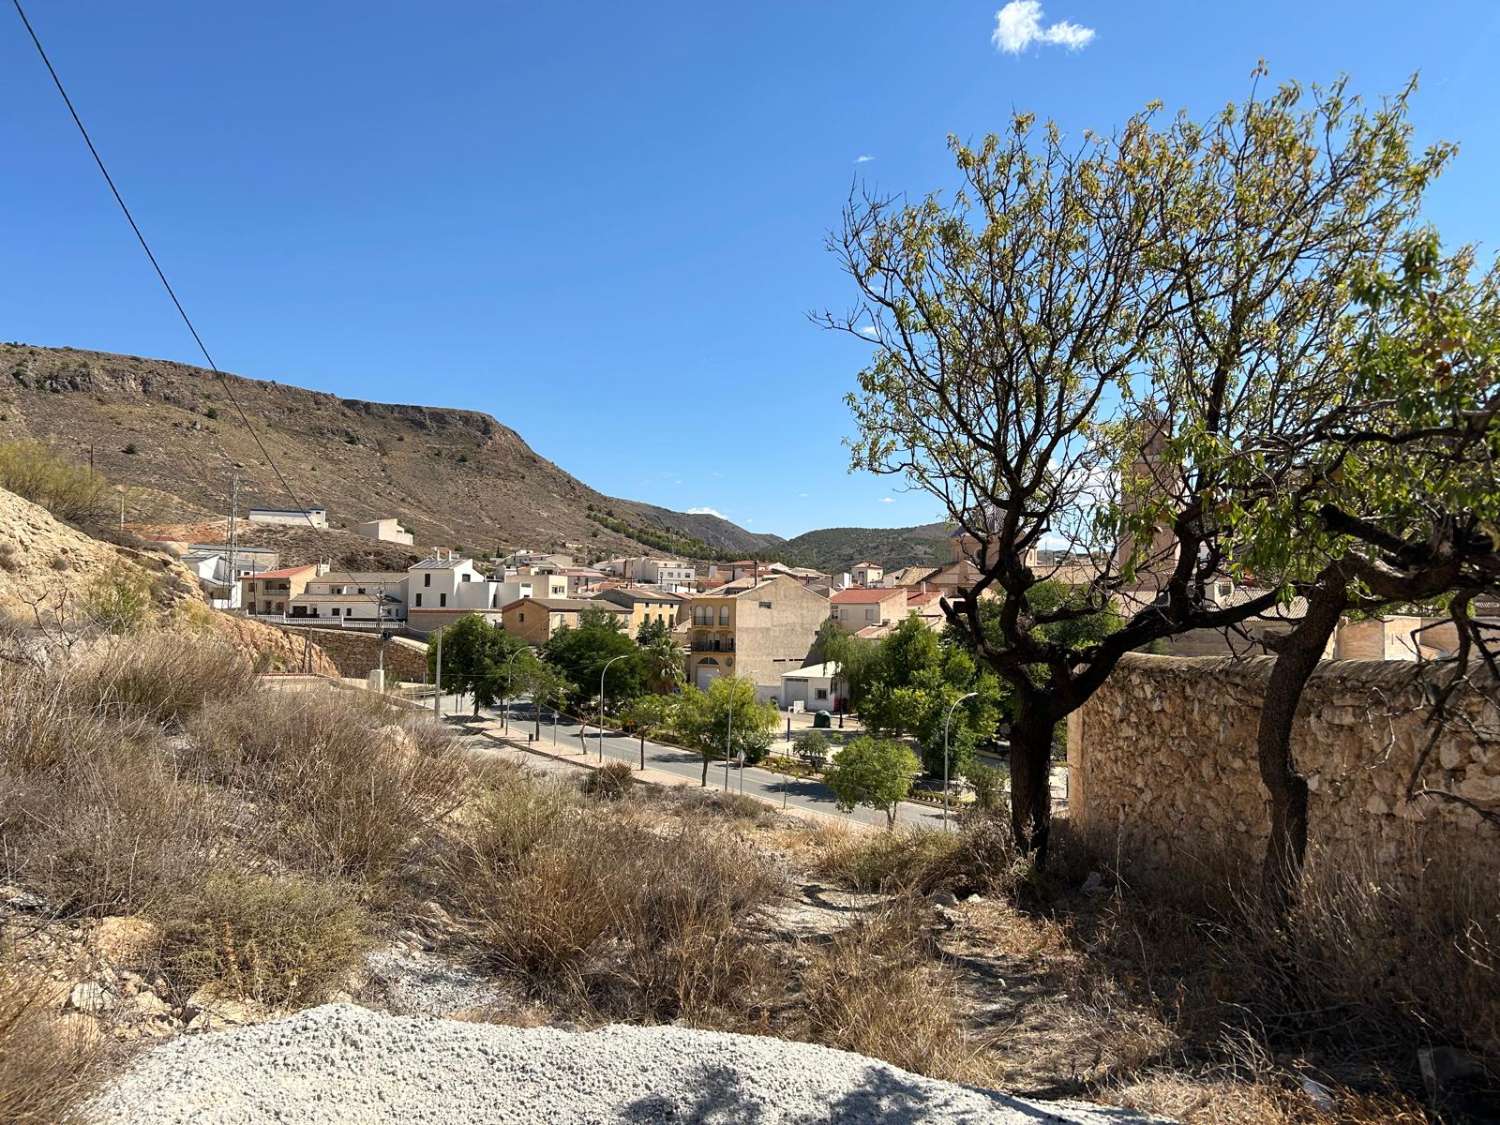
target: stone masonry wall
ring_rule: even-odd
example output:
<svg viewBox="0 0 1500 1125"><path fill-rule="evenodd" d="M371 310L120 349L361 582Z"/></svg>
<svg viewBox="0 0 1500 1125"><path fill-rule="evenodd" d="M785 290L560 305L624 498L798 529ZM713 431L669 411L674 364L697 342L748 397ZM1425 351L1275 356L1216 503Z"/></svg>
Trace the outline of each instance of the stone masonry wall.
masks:
<svg viewBox="0 0 1500 1125"><path fill-rule="evenodd" d="M1258 710L1271 664L1269 657L1244 660L1133 655L1126 657L1097 694L1069 719L1069 818L1098 848L1141 858L1160 873L1184 872L1204 866L1244 870L1260 862L1268 832L1268 795L1259 778L1254 752ZM1425 690L1443 674L1430 666L1401 662L1335 661L1322 664L1307 687L1294 731L1293 754L1310 787L1309 851L1337 859L1376 859L1383 870L1414 874L1434 859L1500 874L1500 833L1471 810L1438 797L1402 798L1408 778L1427 735ZM1458 701L1462 718L1446 727L1424 771L1424 782L1500 810L1500 691L1466 691Z"/></svg>
<svg viewBox="0 0 1500 1125"><path fill-rule="evenodd" d="M306 635L332 659L340 675L347 677L363 677L379 666L379 640L377 634L346 630L277 626L287 633L298 636ZM427 676L427 645L402 638L392 638L386 645L384 660L388 678L397 678L406 682L424 682Z"/></svg>

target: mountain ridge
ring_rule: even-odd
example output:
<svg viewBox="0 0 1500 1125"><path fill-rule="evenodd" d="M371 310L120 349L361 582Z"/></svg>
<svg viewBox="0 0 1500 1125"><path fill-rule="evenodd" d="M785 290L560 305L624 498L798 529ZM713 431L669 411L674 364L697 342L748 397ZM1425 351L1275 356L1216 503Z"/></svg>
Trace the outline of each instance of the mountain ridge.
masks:
<svg viewBox="0 0 1500 1125"><path fill-rule="evenodd" d="M684 512L611 495L585 484L532 449L515 429L486 413L462 408L379 402L344 397L282 381L225 373L224 379L304 504L327 507L334 528L393 515L415 534L418 546L460 547L476 553L520 546L590 555L671 547L696 557L798 557L811 544L813 554L837 555L816 532L790 539L750 531L713 514ZM239 475L239 507L292 505L212 370L175 361L72 348L0 343L0 440L37 439L94 468L118 484L130 486L126 516L130 522L191 524L227 514L233 475ZM911 549L903 530L860 529L867 553L894 566Z"/></svg>

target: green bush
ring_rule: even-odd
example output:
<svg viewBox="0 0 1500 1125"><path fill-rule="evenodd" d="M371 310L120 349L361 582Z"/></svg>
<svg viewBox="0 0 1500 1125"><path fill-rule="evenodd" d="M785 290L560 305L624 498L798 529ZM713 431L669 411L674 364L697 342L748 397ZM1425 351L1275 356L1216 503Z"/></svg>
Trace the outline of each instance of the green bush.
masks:
<svg viewBox="0 0 1500 1125"><path fill-rule="evenodd" d="M817 730L812 730L799 735L793 742L793 751L796 757L815 771L821 772L826 766L829 754L829 739Z"/></svg>
<svg viewBox="0 0 1500 1125"><path fill-rule="evenodd" d="M105 479L90 472L88 468L61 457L42 443L30 441L0 442L0 486L44 507L58 519L74 524L90 522L98 516L104 507L109 484Z"/></svg>
<svg viewBox="0 0 1500 1125"><path fill-rule="evenodd" d="M163 927L163 970L184 995L206 986L219 995L248 999L272 1006L314 1004L340 988L366 948L366 918L345 889L331 883L283 875L277 877L228 871L208 879L193 893L176 900L157 919Z"/></svg>

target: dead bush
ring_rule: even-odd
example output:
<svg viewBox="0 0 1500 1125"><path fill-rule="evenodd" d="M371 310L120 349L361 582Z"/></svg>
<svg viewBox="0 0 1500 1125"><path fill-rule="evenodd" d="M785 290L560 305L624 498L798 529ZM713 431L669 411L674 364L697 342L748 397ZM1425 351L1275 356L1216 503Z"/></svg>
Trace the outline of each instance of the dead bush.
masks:
<svg viewBox="0 0 1500 1125"><path fill-rule="evenodd" d="M180 896L155 914L163 930L163 970L184 997L205 986L219 995L252 1000L270 1006L300 1006L319 1002L341 987L366 948L365 917L346 889L330 882L303 878L226 872L205 880L194 892Z"/></svg>
<svg viewBox="0 0 1500 1125"><path fill-rule="evenodd" d="M224 846L225 809L204 789L178 780L148 750L122 743L116 756L101 755L62 778L34 778L11 796L3 828L6 850L18 875L60 908L91 913L140 912L200 881L217 864Z"/></svg>
<svg viewBox="0 0 1500 1125"><path fill-rule="evenodd" d="M387 877L430 837L438 822L463 801L470 776L453 740L424 722L409 726L379 722L390 713L344 693L330 690L295 693L262 692L209 705L189 722L187 732L194 748L191 760L207 779L247 792L269 804L269 812L284 826L283 858L307 869L336 871L374 882Z"/></svg>
<svg viewBox="0 0 1500 1125"><path fill-rule="evenodd" d="M49 982L23 975L14 964L0 965L0 1121L29 1125L69 1125L86 1120L82 1107L102 1073L102 1050L90 1024L61 1017L48 1010Z"/></svg>
<svg viewBox="0 0 1500 1125"><path fill-rule="evenodd" d="M589 796L605 800L618 800L626 796L633 786L635 780L633 771L629 764L624 762L611 762L584 775L581 785L582 791Z"/></svg>
<svg viewBox="0 0 1500 1125"><path fill-rule="evenodd" d="M107 721L97 707L75 697L61 676L49 676L36 669L0 665L0 761L6 769L24 774L62 770L70 760L100 751L117 743L123 736L120 723Z"/></svg>
<svg viewBox="0 0 1500 1125"><path fill-rule="evenodd" d="M973 1081L980 1077L978 1052L954 1014L957 1008L951 971L938 961L921 901L902 897L878 914L863 919L836 935L830 943L814 950L800 976L802 1016L805 1022L796 1037L881 1059L913 1072L950 1080Z"/></svg>
<svg viewBox="0 0 1500 1125"><path fill-rule="evenodd" d="M659 789L651 795L654 801L668 810L693 815L702 815L750 824L764 823L777 815L776 810L762 800L719 789L694 786L678 786Z"/></svg>
<svg viewBox="0 0 1500 1125"><path fill-rule="evenodd" d="M740 840L692 824L666 835L595 809L573 806L546 786L536 786L539 800L531 804L515 792L489 796L471 828L471 845L449 876L466 912L481 923L484 945L495 962L560 1000L617 1018L727 1020L753 1003L755 957L735 931L736 920L771 894L776 884L764 863Z"/></svg>
<svg viewBox="0 0 1500 1125"><path fill-rule="evenodd" d="M164 632L115 641L85 654L64 672L69 694L77 704L96 707L125 716L139 716L157 723L180 722L210 702L237 699L256 694L253 671L247 659L234 648L215 639Z"/></svg>
<svg viewBox="0 0 1500 1125"><path fill-rule="evenodd" d="M951 865L960 848L961 838L958 832L940 832L924 829L906 829L888 832L854 832L830 842L817 861L817 872L852 890L867 892L893 891L920 888L935 865Z"/></svg>

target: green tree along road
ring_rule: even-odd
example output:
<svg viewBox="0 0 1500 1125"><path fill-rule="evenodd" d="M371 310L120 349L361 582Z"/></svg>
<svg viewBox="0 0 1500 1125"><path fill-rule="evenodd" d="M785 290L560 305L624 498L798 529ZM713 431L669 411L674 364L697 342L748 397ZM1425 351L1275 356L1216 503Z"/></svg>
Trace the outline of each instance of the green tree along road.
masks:
<svg viewBox="0 0 1500 1125"><path fill-rule="evenodd" d="M824 780L834 793L839 807L847 811L861 804L885 812L888 829L894 827L897 807L910 791L913 780L921 767L915 755L901 742L864 736L851 742L840 751L826 771Z"/></svg>
<svg viewBox="0 0 1500 1125"><path fill-rule="evenodd" d="M517 664L532 657L525 643L477 614L468 614L442 629L442 691L468 694L472 696L475 716L481 706L488 707L499 701L506 689L507 663L513 661ZM436 679L437 645L434 641L428 648L428 673ZM513 679L516 672L512 669L508 672Z"/></svg>
<svg viewBox="0 0 1500 1125"><path fill-rule="evenodd" d="M751 681L731 676L721 676L711 681L707 692L689 685L680 695L676 715L676 732L683 743L698 751L703 757L701 784L706 785L710 759L727 753L732 760L743 754L746 764L758 763L765 755L781 718L773 704L757 701L755 686Z"/></svg>
<svg viewBox="0 0 1500 1125"><path fill-rule="evenodd" d="M581 611L577 628L565 626L554 633L542 650L546 660L566 678L575 699L585 700L598 698L601 673L609 663L604 686L608 706L615 709L646 691L646 666L639 647L624 631L618 614L590 607Z"/></svg>

